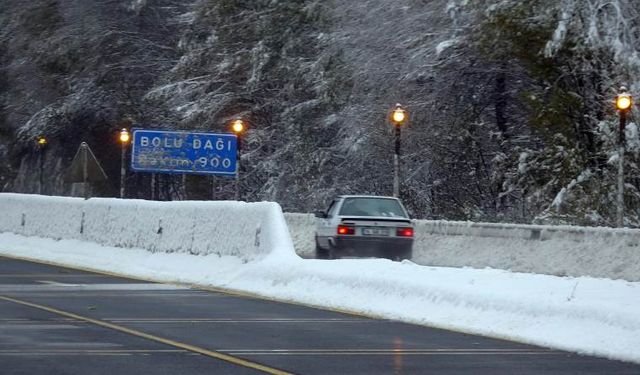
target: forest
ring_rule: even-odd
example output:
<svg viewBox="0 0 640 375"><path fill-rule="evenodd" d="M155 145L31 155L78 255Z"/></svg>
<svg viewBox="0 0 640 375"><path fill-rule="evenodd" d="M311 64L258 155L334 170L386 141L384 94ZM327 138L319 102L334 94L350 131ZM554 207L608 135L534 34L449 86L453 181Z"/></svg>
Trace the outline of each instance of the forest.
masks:
<svg viewBox="0 0 640 375"><path fill-rule="evenodd" d="M401 198L415 218L599 226L615 226L619 117L613 101L624 85L632 95L640 92L640 8L635 0L278 0L5 0L0 13L0 166L0 191L57 195L75 195L75 188L62 178L81 142L88 142L110 179L94 188L97 196L116 197L119 191L120 149L116 136L122 127L227 132L231 120L241 118L248 124L242 157L240 199L247 201L277 201L287 212L309 212L323 208L336 194L392 194L394 138L388 112L399 102L406 108L411 119L402 130ZM161 175L128 172L126 180L127 198L169 200L234 199L235 181L224 177ZM640 135L635 107L630 113L625 132L625 226L640 227ZM37 138L46 136L47 148L38 147Z"/></svg>

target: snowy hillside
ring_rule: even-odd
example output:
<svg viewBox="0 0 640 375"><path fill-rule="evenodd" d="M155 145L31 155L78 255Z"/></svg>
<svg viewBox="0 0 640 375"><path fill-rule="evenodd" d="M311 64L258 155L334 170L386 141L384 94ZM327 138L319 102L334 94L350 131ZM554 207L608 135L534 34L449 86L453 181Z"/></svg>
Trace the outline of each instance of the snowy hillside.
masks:
<svg viewBox="0 0 640 375"><path fill-rule="evenodd" d="M0 167L2 191L37 192L39 161L43 160L45 194L67 194L72 190L61 178L81 140L90 143L111 180L95 189L100 196L116 196L120 160L115 135L118 128L132 126L227 131L227 121L242 115L250 124L243 160L242 198L248 201L277 200L287 212L310 212L338 193L390 194L393 141L386 113L398 101L408 107L411 121L403 133L402 197L416 218L612 226L614 220L616 140L617 115L611 102L623 83L636 95L640 88L639 30L640 16L635 0L548 1L461 0L265 1L178 0L34 1L6 0L0 18L0 156L6 146L9 163ZM151 175L134 173L126 180L130 198L188 199L233 198L234 181L193 176L159 176L152 191ZM628 131L626 226L640 226L639 134L633 116ZM40 134L49 137L49 148L39 153L33 145Z"/></svg>

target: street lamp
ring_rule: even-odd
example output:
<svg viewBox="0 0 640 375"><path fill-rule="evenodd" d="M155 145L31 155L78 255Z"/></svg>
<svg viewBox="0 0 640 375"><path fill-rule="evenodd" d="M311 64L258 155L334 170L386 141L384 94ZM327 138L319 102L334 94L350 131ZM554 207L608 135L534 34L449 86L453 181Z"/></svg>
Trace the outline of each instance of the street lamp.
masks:
<svg viewBox="0 0 640 375"><path fill-rule="evenodd" d="M44 151L48 144L47 138L43 136L39 136L37 139L37 145L39 164L39 179L38 194L42 194L44 189L43 188L43 181L44 159Z"/></svg>
<svg viewBox="0 0 640 375"><path fill-rule="evenodd" d="M232 122L231 127L232 131L237 135L241 135L244 131L245 129L245 125L242 119L237 119Z"/></svg>
<svg viewBox="0 0 640 375"><path fill-rule="evenodd" d="M130 142L131 138L130 132L126 128L122 128L119 134L119 139L121 146L121 162L120 185L120 199L124 198L125 192L125 187L126 167L125 163L126 155L126 151L127 147Z"/></svg>
<svg viewBox="0 0 640 375"><path fill-rule="evenodd" d="M619 125L618 150L618 185L617 208L617 227L623 227L624 223L623 219L624 217L624 160L626 144L625 133L627 118L629 112L633 106L633 97L628 93L626 87L621 87L621 92L616 98L616 109L618 110L620 118Z"/></svg>
<svg viewBox="0 0 640 375"><path fill-rule="evenodd" d="M235 200L238 201L240 200L240 181L241 161L241 157L242 137L246 130L246 126L245 122L241 119L237 119L232 122L230 127L232 131L237 137L237 154L235 182L236 186L235 193Z"/></svg>
<svg viewBox="0 0 640 375"><path fill-rule="evenodd" d="M408 115L407 111L403 108L401 104L396 104L395 108L392 110L390 118L393 125L394 125L395 141L394 164L393 197L399 197L400 193L400 180L399 173L400 165L401 139L401 128L406 122Z"/></svg>

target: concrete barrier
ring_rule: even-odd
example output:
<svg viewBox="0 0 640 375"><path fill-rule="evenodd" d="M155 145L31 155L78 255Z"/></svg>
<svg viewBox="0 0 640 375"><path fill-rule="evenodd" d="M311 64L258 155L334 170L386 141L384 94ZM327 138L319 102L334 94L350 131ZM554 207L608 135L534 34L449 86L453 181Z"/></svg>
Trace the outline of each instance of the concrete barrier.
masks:
<svg viewBox="0 0 640 375"><path fill-rule="evenodd" d="M57 239L71 239L95 242L102 245L126 248L142 248L152 252L181 253L204 255L234 256L249 261L277 252L287 256L296 256L280 206L276 203L206 202L160 202L136 200L98 199L83 200L78 198L54 197L14 194L0 194L0 231L32 236Z"/></svg>
<svg viewBox="0 0 640 375"><path fill-rule="evenodd" d="M285 256L295 256L294 249L303 257L314 257L314 234L316 218L309 214L282 214L280 206L275 203L204 202L158 202L135 200L101 199L84 200L76 198L38 196L2 193L0 197L0 231L39 237L89 241L108 246L146 249L152 252L181 253L204 255L235 256L247 261L264 257L275 252ZM452 267L494 268L521 272L568 276L585 276L640 281L640 230L628 229L574 227L415 220L414 224L416 231L413 262L424 265Z"/></svg>
<svg viewBox="0 0 640 375"><path fill-rule="evenodd" d="M579 277L584 276L640 281L640 230L565 226L553 226L413 220L416 232L413 262L424 265L451 267L495 268L520 272ZM302 257L313 257L315 218L309 214L286 213L285 217L289 226L296 250Z"/></svg>

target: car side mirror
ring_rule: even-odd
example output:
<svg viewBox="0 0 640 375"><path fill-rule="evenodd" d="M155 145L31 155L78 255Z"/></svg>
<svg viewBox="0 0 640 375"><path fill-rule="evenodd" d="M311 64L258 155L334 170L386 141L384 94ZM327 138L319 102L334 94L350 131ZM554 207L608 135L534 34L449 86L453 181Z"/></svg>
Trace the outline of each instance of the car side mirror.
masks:
<svg viewBox="0 0 640 375"><path fill-rule="evenodd" d="M315 211L314 213L315 217L320 218L327 218L327 216L326 212L322 211Z"/></svg>

